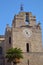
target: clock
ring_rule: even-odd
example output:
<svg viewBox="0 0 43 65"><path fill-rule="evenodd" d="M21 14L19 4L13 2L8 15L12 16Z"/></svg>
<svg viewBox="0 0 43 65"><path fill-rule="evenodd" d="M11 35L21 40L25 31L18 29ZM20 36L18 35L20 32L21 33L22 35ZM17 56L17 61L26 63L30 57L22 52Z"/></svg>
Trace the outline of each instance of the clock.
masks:
<svg viewBox="0 0 43 65"><path fill-rule="evenodd" d="M24 29L23 32L26 37L31 37L32 33L33 32L29 29Z"/></svg>

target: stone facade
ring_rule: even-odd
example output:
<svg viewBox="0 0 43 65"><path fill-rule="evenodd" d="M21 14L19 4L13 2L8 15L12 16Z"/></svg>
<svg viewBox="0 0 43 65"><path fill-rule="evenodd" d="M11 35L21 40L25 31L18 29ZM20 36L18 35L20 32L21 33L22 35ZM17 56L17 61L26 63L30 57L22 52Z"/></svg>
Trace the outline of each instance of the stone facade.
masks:
<svg viewBox="0 0 43 65"><path fill-rule="evenodd" d="M11 65L11 64L7 62L5 58L6 52L9 48L13 47L14 49L14 47L21 48L22 49L24 58L20 60L22 61L18 64L21 65L43 65L43 57L42 44L42 39L41 30L40 23L36 24L36 17L31 14L33 13L29 12L20 12L19 14L15 15L13 20L12 23L12 27L8 27L10 26L7 24L4 37L2 35L0 38L0 47L2 47L3 51L3 52L4 53L0 54L0 60L1 59L1 56L2 57L3 57L2 60L1 60L0 61L2 62L2 64L0 63L0 65L6 65Z"/></svg>

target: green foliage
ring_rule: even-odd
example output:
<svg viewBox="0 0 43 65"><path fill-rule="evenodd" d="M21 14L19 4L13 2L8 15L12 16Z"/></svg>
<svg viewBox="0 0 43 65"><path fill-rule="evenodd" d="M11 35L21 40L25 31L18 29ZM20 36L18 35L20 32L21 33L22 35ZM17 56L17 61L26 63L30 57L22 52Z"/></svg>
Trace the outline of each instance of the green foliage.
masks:
<svg viewBox="0 0 43 65"><path fill-rule="evenodd" d="M18 58L17 59L23 58L22 51L20 48L13 48L9 49L6 53L6 57L8 60L10 62L16 59L14 58Z"/></svg>

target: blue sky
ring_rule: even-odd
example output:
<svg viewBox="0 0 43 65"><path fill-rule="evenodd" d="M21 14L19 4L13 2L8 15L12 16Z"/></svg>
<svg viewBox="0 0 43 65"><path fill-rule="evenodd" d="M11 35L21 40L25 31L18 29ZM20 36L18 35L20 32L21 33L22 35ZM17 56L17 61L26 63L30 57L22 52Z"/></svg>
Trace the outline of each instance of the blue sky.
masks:
<svg viewBox="0 0 43 65"><path fill-rule="evenodd" d="M42 33L42 41L43 39L43 0L0 0L0 35L4 34L5 32L6 23L7 25L8 23L11 27L12 21L13 19L15 14L19 13L20 9L21 2L22 4L23 2L24 10L24 11L31 12L32 12L32 14L36 16L37 22L40 21L41 25Z"/></svg>

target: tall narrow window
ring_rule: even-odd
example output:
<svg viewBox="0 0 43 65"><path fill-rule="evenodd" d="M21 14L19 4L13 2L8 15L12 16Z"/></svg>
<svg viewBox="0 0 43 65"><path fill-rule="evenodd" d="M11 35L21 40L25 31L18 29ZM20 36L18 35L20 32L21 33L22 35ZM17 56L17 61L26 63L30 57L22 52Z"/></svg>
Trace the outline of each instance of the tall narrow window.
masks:
<svg viewBox="0 0 43 65"><path fill-rule="evenodd" d="M2 54L2 47L0 47L0 54Z"/></svg>
<svg viewBox="0 0 43 65"><path fill-rule="evenodd" d="M29 16L27 12L26 15L26 21L29 25Z"/></svg>
<svg viewBox="0 0 43 65"><path fill-rule="evenodd" d="M9 37L9 44L11 44L11 37Z"/></svg>
<svg viewBox="0 0 43 65"><path fill-rule="evenodd" d="M29 59L28 61L28 65L29 65Z"/></svg>
<svg viewBox="0 0 43 65"><path fill-rule="evenodd" d="M29 43L26 44L27 52L29 52Z"/></svg>
<svg viewBox="0 0 43 65"><path fill-rule="evenodd" d="M29 19L28 15L26 15L26 16L26 20L28 23Z"/></svg>

